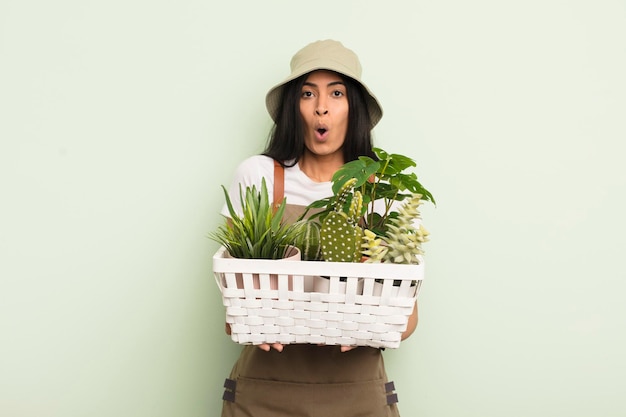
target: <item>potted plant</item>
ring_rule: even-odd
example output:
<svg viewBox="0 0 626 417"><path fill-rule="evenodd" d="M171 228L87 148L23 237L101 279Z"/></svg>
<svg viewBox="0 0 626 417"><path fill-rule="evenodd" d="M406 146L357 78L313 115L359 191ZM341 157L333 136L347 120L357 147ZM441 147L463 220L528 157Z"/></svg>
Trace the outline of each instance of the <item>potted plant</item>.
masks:
<svg viewBox="0 0 626 417"><path fill-rule="evenodd" d="M274 211L268 195L265 179L262 179L261 188L257 190L256 186L246 187L245 192L240 188L241 215L235 210L226 188L222 186L229 215L216 231L208 235L211 239L221 244L225 249L225 256L242 259L257 259L276 260L280 259L293 260L301 260L300 250L293 244L303 231L302 222L288 224L283 222L283 216L287 201L282 201L278 208ZM255 289L260 288L260 274L252 274L252 284ZM270 277L270 289L277 289L277 276L273 273ZM239 273L236 276L237 288L244 288L244 283L243 275Z"/></svg>
<svg viewBox="0 0 626 417"><path fill-rule="evenodd" d="M321 259L329 261L352 262L362 261L364 256L366 262L381 262L417 264L422 253L421 244L427 241L428 231L414 220L420 218L419 207L423 201L435 202L434 197L418 180L416 174L407 170L416 166L415 160L400 154L390 154L379 148L373 148L378 160L368 157L363 157L345 164L333 176L333 196L312 203L308 209L321 209L308 220L321 223L320 231Z"/></svg>
<svg viewBox="0 0 626 417"><path fill-rule="evenodd" d="M222 186L226 203L230 216L209 237L225 247L230 256L235 258L254 259L282 259L291 255L295 248L293 244L303 231L302 223L287 224L282 222L287 200L283 200L275 212L269 199L266 181L263 177L260 191L254 186L245 188L245 192L240 188L241 216L234 208L226 188Z"/></svg>

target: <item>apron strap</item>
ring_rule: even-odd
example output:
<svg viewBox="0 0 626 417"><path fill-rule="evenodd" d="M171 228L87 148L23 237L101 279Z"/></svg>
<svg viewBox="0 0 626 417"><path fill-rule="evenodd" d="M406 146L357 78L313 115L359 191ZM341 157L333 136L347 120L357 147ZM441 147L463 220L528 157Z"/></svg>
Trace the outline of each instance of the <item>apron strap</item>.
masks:
<svg viewBox="0 0 626 417"><path fill-rule="evenodd" d="M274 171L273 194L273 209L274 213L277 211L284 198L284 168L278 161L274 160Z"/></svg>

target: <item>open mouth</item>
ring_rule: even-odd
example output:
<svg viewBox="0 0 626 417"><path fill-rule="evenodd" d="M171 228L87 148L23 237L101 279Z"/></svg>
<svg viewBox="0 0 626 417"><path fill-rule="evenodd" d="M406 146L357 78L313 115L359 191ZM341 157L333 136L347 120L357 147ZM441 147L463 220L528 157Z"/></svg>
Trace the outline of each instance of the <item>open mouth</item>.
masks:
<svg viewBox="0 0 626 417"><path fill-rule="evenodd" d="M326 141L329 134L329 129L327 125L323 123L317 123L314 127L315 137L316 135L317 140L322 141Z"/></svg>

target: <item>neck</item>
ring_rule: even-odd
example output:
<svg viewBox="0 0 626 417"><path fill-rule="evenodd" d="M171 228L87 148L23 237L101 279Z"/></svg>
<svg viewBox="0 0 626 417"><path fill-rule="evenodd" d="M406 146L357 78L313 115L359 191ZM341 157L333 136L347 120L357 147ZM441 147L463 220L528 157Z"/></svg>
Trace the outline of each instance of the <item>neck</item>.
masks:
<svg viewBox="0 0 626 417"><path fill-rule="evenodd" d="M331 181L334 174L344 163L342 155L316 155L311 153L305 152L305 154L300 158L299 163L300 170L312 180L316 182L326 182Z"/></svg>

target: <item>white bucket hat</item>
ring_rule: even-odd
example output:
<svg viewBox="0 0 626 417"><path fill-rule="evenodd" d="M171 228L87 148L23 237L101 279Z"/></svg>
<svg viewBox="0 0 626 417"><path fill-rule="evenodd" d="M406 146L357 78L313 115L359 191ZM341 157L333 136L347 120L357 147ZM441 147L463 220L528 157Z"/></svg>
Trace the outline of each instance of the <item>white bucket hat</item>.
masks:
<svg viewBox="0 0 626 417"><path fill-rule="evenodd" d="M270 89L266 96L266 107L273 120L277 120L282 93L282 89L286 83L315 70L331 70L349 77L361 84L366 92L366 102L371 121L372 129L382 118L383 111L375 96L361 80L362 68L357 55L351 50L343 46L340 42L332 40L320 40L312 43L304 47L293 56L290 64L291 74L279 84Z"/></svg>

